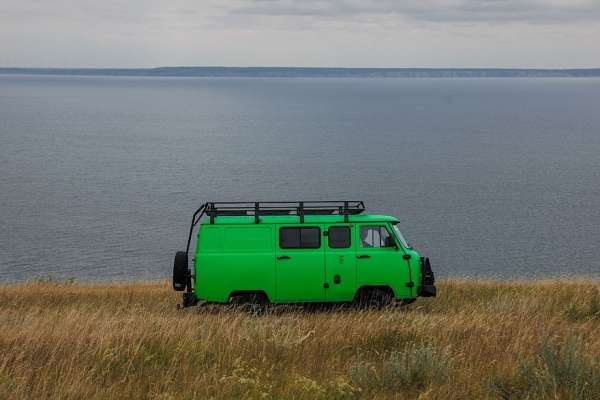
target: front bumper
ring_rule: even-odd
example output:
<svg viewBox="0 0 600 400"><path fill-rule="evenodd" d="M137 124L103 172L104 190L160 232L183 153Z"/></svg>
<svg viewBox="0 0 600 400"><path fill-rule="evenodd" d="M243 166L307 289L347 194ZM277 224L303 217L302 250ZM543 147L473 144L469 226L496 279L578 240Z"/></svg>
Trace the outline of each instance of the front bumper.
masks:
<svg viewBox="0 0 600 400"><path fill-rule="evenodd" d="M421 257L421 283L418 295L422 297L435 297L437 294L437 290L435 284L435 279L434 274L431 268L429 258Z"/></svg>

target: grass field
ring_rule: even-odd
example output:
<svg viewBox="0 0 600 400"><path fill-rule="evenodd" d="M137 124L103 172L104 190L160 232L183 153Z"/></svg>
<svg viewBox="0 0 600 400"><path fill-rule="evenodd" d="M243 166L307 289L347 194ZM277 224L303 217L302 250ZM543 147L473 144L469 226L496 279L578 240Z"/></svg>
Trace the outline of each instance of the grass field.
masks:
<svg viewBox="0 0 600 400"><path fill-rule="evenodd" d="M92 284L42 282L0 286L0 399L116 399L252 398L261 399L352 399L356 398L417 399L600 399L600 281L568 280L531 282L444 281L438 285L439 297L419 300L410 306L382 311L357 311L350 309L307 311L279 306L260 318L244 312L221 308L176 310L179 297L166 283Z"/></svg>

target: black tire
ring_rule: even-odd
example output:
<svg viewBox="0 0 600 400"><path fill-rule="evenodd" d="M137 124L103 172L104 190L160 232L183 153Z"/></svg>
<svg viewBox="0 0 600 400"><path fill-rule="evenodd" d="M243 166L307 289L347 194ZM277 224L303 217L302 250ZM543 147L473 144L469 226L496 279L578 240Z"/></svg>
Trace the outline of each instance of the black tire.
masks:
<svg viewBox="0 0 600 400"><path fill-rule="evenodd" d="M377 290L374 294L371 300L371 308L376 310L380 310L384 309L388 307L392 304L393 299L393 295L389 291L385 290Z"/></svg>
<svg viewBox="0 0 600 400"><path fill-rule="evenodd" d="M235 295L230 298L230 302L234 310L248 313L255 316L260 316L265 314L268 310L269 302L267 297L261 293L249 293L247 294Z"/></svg>
<svg viewBox="0 0 600 400"><path fill-rule="evenodd" d="M173 289L176 291L184 291L186 288L188 280L188 260L187 253L183 251L180 251L176 253L174 260L173 275Z"/></svg>
<svg viewBox="0 0 600 400"><path fill-rule="evenodd" d="M358 294L354 302L357 307L364 310L381 310L391 305L393 301L393 297L392 293L388 290L382 289L372 289L370 290L365 290Z"/></svg>

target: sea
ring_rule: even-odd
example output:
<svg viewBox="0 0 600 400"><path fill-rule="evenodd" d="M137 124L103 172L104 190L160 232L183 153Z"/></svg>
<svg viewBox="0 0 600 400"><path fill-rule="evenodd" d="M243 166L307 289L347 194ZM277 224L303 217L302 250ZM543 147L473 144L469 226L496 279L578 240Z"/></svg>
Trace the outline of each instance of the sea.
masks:
<svg viewBox="0 0 600 400"><path fill-rule="evenodd" d="M335 78L159 77L0 75L0 283L45 279L88 281L128 281L170 278L175 251L185 249L191 215L205 201L268 201L363 200L369 212L398 216L404 236L416 250L429 257L438 278L524 279L587 278L600 276L600 78Z"/></svg>

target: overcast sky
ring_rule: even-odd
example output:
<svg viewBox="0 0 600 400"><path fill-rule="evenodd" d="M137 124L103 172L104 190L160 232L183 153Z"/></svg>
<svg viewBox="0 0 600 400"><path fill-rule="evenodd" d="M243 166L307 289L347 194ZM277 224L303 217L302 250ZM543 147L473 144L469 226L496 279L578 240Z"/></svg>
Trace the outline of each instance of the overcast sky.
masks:
<svg viewBox="0 0 600 400"><path fill-rule="evenodd" d="M285 0L0 0L0 66L55 67L142 67L184 65L390 67L600 67L600 0Z"/></svg>

